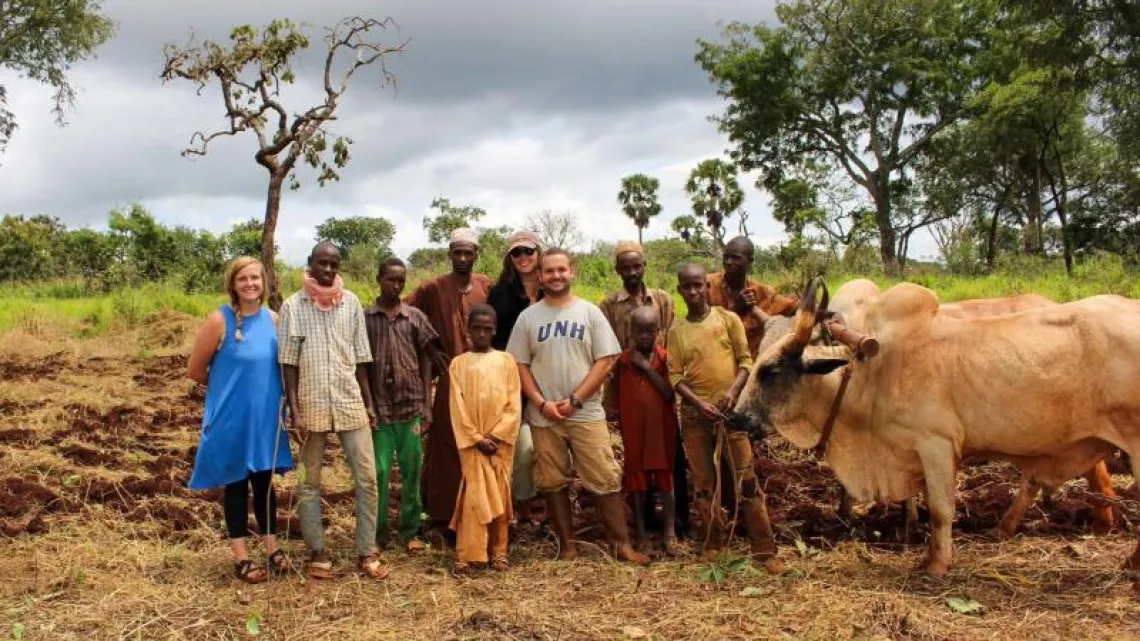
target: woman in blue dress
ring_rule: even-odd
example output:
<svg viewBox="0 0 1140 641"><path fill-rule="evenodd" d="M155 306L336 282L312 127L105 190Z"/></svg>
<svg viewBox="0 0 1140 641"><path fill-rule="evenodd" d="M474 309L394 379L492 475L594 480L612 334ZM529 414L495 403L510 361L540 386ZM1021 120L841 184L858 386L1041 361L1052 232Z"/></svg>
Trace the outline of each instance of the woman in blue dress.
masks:
<svg viewBox="0 0 1140 641"><path fill-rule="evenodd" d="M198 490L224 487L224 515L237 578L248 583L262 583L271 572L280 573L293 568L276 540L276 504L272 481L273 473L284 473L294 467L286 431L281 424L283 391L278 361L277 314L264 306L267 294L265 269L258 259L241 256L228 264L223 281L231 303L209 314L196 339L188 364L189 378L207 386L201 438L189 487ZM256 520L268 554L267 569L256 566L250 561L245 541L250 487L253 495Z"/></svg>

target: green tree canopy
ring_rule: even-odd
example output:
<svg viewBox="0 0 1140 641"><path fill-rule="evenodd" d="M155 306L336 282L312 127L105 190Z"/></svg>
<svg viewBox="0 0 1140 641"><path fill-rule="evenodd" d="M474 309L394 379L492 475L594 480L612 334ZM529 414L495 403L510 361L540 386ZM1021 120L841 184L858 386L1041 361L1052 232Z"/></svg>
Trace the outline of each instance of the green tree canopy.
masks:
<svg viewBox="0 0 1140 641"><path fill-rule="evenodd" d="M432 201L430 208L440 212L433 216L429 215L424 217L423 227L428 234L429 243L446 243L451 233L457 229L468 227L473 229L475 224L486 216L486 211L479 207L466 205L462 206L452 204L450 199L441 196Z"/></svg>
<svg viewBox="0 0 1140 641"><path fill-rule="evenodd" d="M384 217L359 217L330 218L316 227L318 241L329 241L337 245L346 256L352 252L354 248L367 247L374 249L379 256L385 256L391 253L390 246L396 232L395 226Z"/></svg>
<svg viewBox="0 0 1140 641"><path fill-rule="evenodd" d="M96 49L114 35L115 23L102 13L101 1L95 0L6 0L0 3L0 67L8 68L17 74L49 86L54 90L52 111L58 124L65 125L66 110L74 105L76 94L67 74L73 64L91 57ZM5 108L7 95L6 88L0 83L0 152L4 149L16 128L16 116Z"/></svg>
<svg viewBox="0 0 1140 641"><path fill-rule="evenodd" d="M251 218L234 224L223 236L227 258L231 259L241 256L259 257L261 252L261 241L263 233L263 222L255 218ZM279 247L275 246L274 250L275 256L279 251Z"/></svg>
<svg viewBox="0 0 1140 641"><path fill-rule="evenodd" d="M795 0L777 5L778 26L733 23L724 28L724 43L700 41L696 60L729 104L716 122L734 145L732 156L744 171L761 170L765 186L771 189L783 182L785 170L813 158L834 163L869 194L875 205L882 261L888 274L898 274L897 222L892 209L892 188L934 135L971 113L970 98L981 84L976 61L989 36L991 3L972 0L850 0L842 3L823 0Z"/></svg>
<svg viewBox="0 0 1140 641"><path fill-rule="evenodd" d="M0 280L28 280L49 278L57 274L57 261L61 256L59 244L65 233L65 226L56 218L42 215L30 217L6 215L0 223Z"/></svg>

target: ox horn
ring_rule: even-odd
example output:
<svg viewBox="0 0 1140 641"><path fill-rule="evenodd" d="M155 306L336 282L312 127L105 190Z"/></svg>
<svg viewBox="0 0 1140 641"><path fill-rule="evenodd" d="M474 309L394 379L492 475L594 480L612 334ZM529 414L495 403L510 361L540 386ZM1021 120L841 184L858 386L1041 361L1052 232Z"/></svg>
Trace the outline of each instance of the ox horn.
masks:
<svg viewBox="0 0 1140 641"><path fill-rule="evenodd" d="M792 339L784 346L784 353L790 356L799 356L807 346L810 341L813 328L816 323L816 290L822 279L817 277L809 283L800 301L792 330ZM826 284L824 286L826 292Z"/></svg>

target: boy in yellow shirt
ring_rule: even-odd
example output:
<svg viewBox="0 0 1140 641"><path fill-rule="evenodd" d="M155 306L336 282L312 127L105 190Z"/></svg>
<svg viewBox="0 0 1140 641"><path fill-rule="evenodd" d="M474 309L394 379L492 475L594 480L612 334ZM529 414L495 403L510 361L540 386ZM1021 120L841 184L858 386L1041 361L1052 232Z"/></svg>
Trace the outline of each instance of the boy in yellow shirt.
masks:
<svg viewBox="0 0 1140 641"><path fill-rule="evenodd" d="M708 533L707 557L724 545L724 512L712 501L715 479L714 455L718 438L723 434L739 492L739 511L744 517L754 558L761 561L770 572L778 573L783 569L776 557L777 550L762 491L753 467L752 445L745 433L724 430L725 412L731 410L746 382L752 361L743 323L735 313L709 304L707 272L703 266L689 263L678 270L678 291L688 307L687 317L676 321L668 334L667 345L670 380L681 400L681 431L696 491L695 504Z"/></svg>

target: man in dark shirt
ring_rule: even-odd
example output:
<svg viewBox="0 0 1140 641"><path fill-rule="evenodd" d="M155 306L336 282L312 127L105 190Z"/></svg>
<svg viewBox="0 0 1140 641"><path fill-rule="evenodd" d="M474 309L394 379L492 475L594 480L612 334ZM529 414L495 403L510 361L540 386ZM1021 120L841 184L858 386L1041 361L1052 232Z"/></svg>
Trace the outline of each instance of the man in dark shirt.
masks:
<svg viewBox="0 0 1140 641"><path fill-rule="evenodd" d="M381 262L377 277L382 292L375 305L365 310L365 323L373 361L369 368L369 381L375 407L376 424L372 433L379 494L376 542L383 548L388 540L388 495L393 453L398 461L402 483L398 530L400 540L411 553L423 550L426 545L417 538L421 523L422 505L420 487L422 456L421 421L431 421L431 407L429 396L431 369L429 345L438 340L438 335L422 312L401 302L400 296L406 283L406 265L398 258L393 257Z"/></svg>

